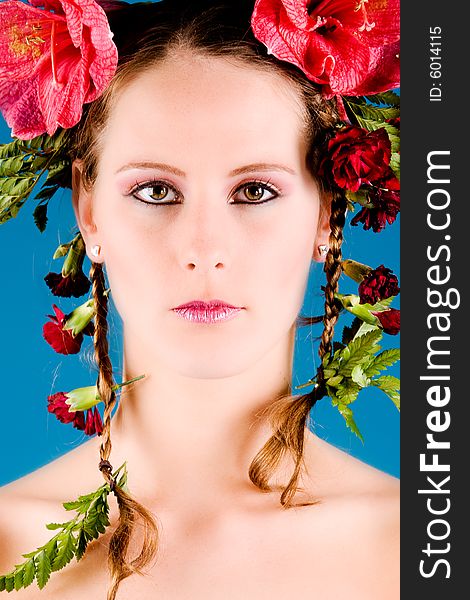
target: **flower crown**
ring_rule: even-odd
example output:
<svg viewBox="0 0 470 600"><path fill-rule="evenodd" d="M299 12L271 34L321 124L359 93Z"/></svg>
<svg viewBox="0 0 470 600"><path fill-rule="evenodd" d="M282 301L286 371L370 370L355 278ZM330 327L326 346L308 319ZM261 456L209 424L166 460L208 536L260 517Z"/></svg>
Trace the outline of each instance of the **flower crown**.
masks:
<svg viewBox="0 0 470 600"><path fill-rule="evenodd" d="M358 211L350 222L377 233L394 222L400 209L399 97L392 89L399 87L399 0L256 0L250 23L255 36L278 59L293 64L318 85L325 99L334 99L341 121L324 148L319 174L333 186L344 190L350 212ZM48 202L61 187L71 187L71 165L67 150L69 130L81 120L83 106L99 97L111 82L118 64L118 55L106 14L128 4L114 0L9 0L0 4L3 28L0 32L0 108L15 140L0 147L0 224L16 216L27 199L34 197L37 203L33 215L40 232L46 228ZM343 328L341 341L334 342L332 352L324 355L319 373L296 389L315 386L318 398L328 395L352 430L362 439L350 406L361 390L372 385L384 391L399 409L399 379L381 373L399 359L399 349L380 350L379 342L383 334L397 335L400 328L400 311L390 306L399 291L398 278L382 264L374 268L351 260L342 260L342 271L358 283L358 294L334 294L341 311L353 314L352 325ZM41 589L47 582L51 572L62 568L74 557L81 559L90 540L99 536L109 523L107 497L113 486L106 484L93 493L63 505L68 510L77 510L77 516L67 523L47 525L49 529L61 530L45 545L24 557L28 560L0 579L0 591L29 586L35 578ZM59 354L78 354L85 335L93 335L94 301L89 299L67 315L55 304L43 331L44 340ZM101 402L96 384L48 396L48 410L64 423L70 423L88 435L101 434L103 426L98 406ZM73 239L57 248L52 258L64 260L60 272L46 274L45 281L55 297L80 297L88 293L91 283L82 270L86 248L79 232ZM109 479L126 488L127 475L124 464ZM115 385L115 392L140 377Z"/></svg>

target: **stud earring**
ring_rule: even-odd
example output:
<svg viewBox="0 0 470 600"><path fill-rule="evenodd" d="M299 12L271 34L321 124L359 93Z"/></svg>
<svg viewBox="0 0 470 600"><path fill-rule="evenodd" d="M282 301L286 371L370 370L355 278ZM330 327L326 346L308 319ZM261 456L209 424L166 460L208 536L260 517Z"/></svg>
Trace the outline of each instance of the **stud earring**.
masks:
<svg viewBox="0 0 470 600"><path fill-rule="evenodd" d="M100 254L101 250L101 246L99 245L94 245L91 249L91 253L94 257L98 257Z"/></svg>
<svg viewBox="0 0 470 600"><path fill-rule="evenodd" d="M324 244L322 244L318 246L318 250L321 257L326 256L326 255L328 252L328 246Z"/></svg>

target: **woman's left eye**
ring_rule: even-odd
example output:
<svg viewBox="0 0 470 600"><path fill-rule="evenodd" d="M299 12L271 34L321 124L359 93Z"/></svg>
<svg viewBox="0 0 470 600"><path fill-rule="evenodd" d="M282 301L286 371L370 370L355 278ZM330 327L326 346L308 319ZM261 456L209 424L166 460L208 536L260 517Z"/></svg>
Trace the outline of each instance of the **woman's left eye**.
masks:
<svg viewBox="0 0 470 600"><path fill-rule="evenodd" d="M259 204L266 202L278 197L280 192L272 185L264 182L252 181L254 182L249 182L242 185L237 189L233 197L235 201L234 203Z"/></svg>

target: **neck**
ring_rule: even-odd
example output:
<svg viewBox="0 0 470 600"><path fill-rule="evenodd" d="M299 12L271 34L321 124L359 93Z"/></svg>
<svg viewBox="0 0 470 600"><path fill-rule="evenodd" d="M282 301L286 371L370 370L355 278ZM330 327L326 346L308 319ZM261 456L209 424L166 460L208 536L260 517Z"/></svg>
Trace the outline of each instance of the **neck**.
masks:
<svg viewBox="0 0 470 600"><path fill-rule="evenodd" d="M130 475L129 484L130 490L149 502L165 503L166 498L174 506L178 503L219 501L222 495L230 496L257 490L249 480L248 471L251 461L272 433L263 412L277 398L290 392L295 328L264 357L248 369L234 376L215 379L201 379L189 378L151 361L152 368L146 370L146 378L124 389L111 427L112 454L110 458L115 469L126 459ZM142 358L125 337L124 367L123 380L140 375L138 357Z"/></svg>

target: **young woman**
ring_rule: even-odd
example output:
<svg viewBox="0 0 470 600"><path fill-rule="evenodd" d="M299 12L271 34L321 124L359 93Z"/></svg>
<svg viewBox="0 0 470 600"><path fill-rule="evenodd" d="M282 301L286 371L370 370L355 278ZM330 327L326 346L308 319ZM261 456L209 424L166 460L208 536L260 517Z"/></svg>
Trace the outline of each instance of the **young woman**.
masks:
<svg viewBox="0 0 470 600"><path fill-rule="evenodd" d="M158 3L131 7L105 5L120 58L119 68L102 94L87 105L62 146L69 156L74 211L91 267L95 349L99 372L97 390L105 408L102 434L32 474L2 488L0 495L0 574L11 570L26 550L44 546L52 536L43 523L65 523L71 516L60 503L96 489L104 480L118 500L110 503L110 527L95 541L89 541L84 557L52 576L44 590L26 586L27 572L22 571L19 598L82 598L137 598L188 599L243 598L398 599L398 482L319 439L306 427L309 411L328 384L322 367L312 393L291 397L293 342L312 260L326 262L326 302L320 357L330 357L334 328L340 309L334 295L341 270L341 242L347 204L346 194L326 176L322 151L342 120L341 106L296 66L270 55L249 29L252 3L164 0ZM124 323L123 382L145 374L145 378L126 388L112 420L116 390L107 350L107 288ZM126 460L130 487L120 484L112 469ZM41 566L50 548L32 560L39 584ZM365 29L371 25L363 3L359 4ZM105 567L110 547L111 587ZM339 26L325 21L326 30Z"/></svg>

